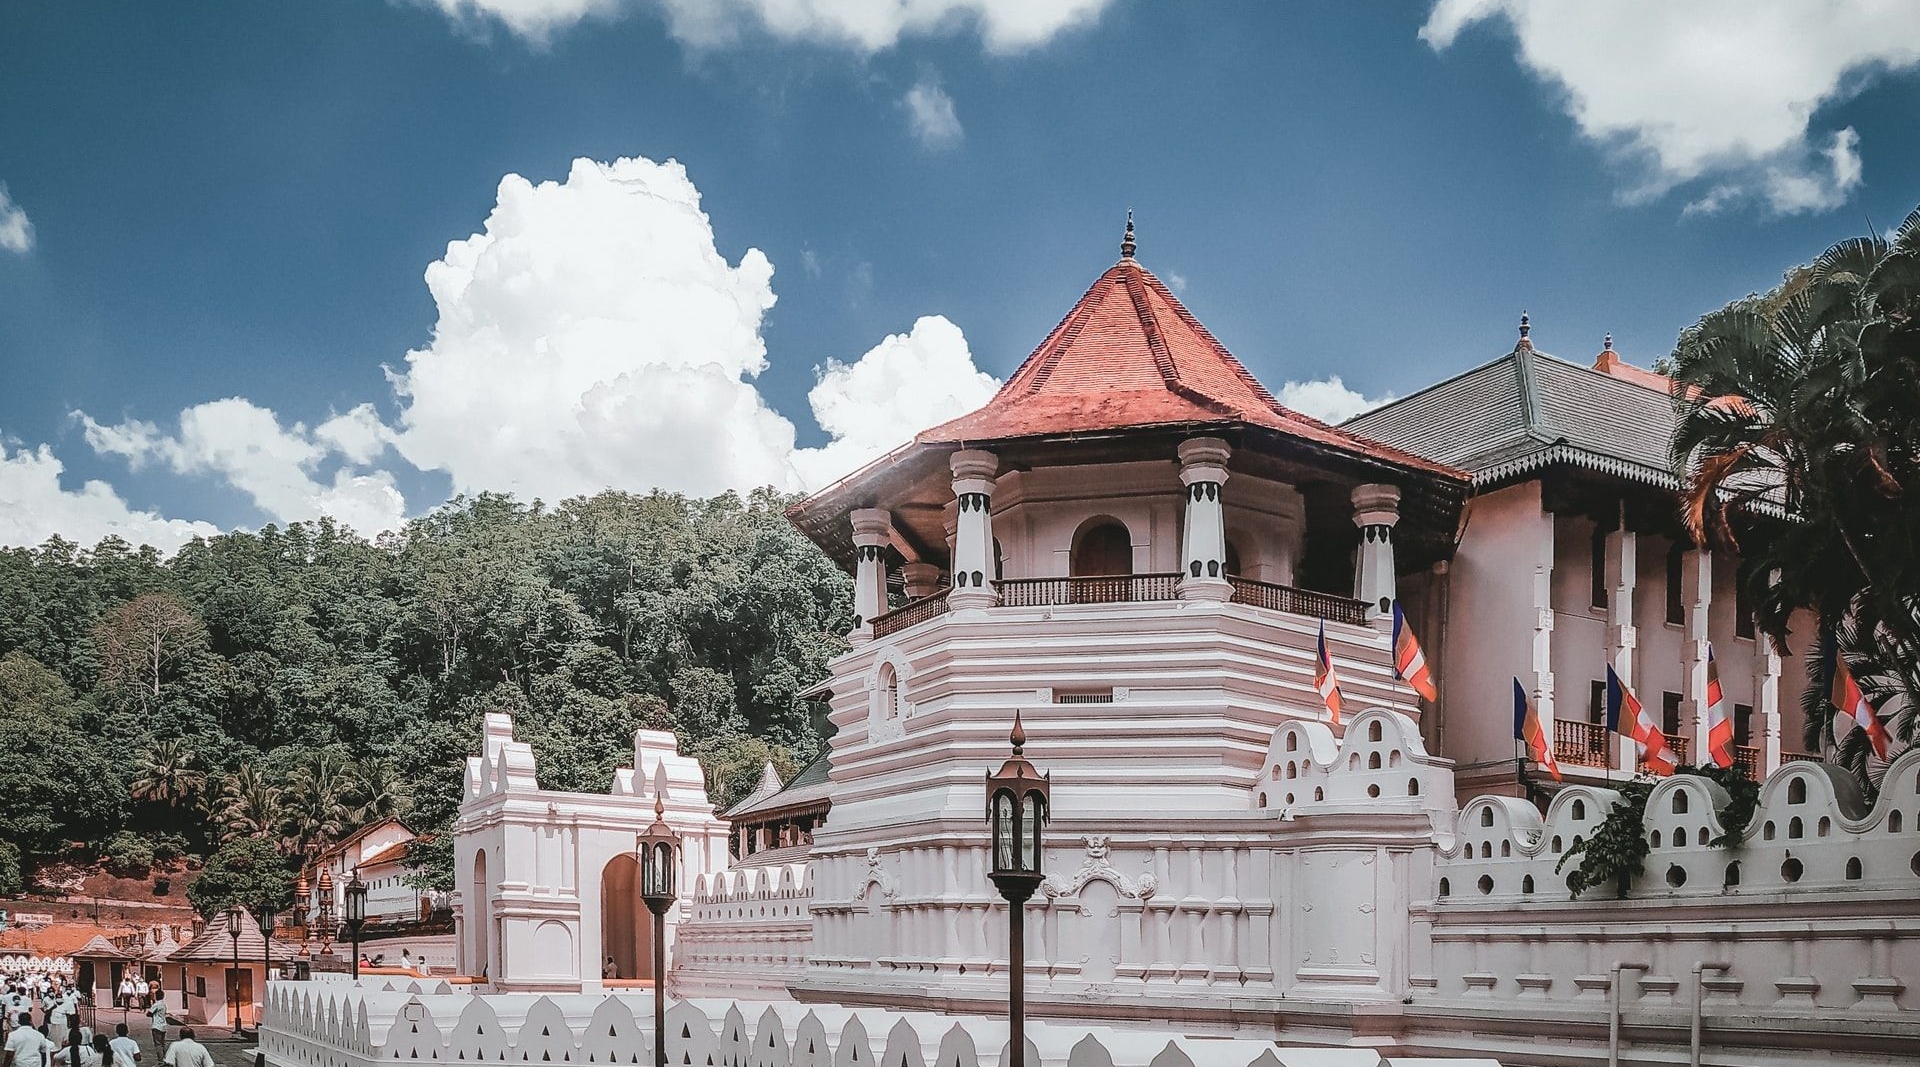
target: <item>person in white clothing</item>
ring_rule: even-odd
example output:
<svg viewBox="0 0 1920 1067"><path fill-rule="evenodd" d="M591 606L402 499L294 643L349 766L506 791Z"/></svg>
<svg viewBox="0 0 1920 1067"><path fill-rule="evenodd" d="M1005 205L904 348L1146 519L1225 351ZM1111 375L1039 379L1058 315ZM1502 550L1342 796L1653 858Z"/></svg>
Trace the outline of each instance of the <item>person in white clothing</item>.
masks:
<svg viewBox="0 0 1920 1067"><path fill-rule="evenodd" d="M5 1051L11 1054L13 1067L51 1067L50 1056L54 1047L51 1041L32 1025L31 1016L23 1012L18 1017L17 1025L8 1037L5 1046Z"/></svg>
<svg viewBox="0 0 1920 1067"><path fill-rule="evenodd" d="M111 1067L136 1067L143 1059L142 1051L136 1041L130 1037L127 1024L123 1022L115 1025L115 1036L108 1042L113 1055Z"/></svg>
<svg viewBox="0 0 1920 1067"><path fill-rule="evenodd" d="M216 1067L214 1060L208 1050L196 1040L194 1030L189 1027L181 1027L178 1039L173 1042L164 1059L165 1067Z"/></svg>

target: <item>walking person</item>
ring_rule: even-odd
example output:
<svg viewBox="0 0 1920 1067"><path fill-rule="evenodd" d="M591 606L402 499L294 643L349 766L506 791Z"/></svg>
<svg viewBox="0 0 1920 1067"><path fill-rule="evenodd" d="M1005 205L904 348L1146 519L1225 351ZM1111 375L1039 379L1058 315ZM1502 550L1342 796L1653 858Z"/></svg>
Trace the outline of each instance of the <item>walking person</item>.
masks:
<svg viewBox="0 0 1920 1067"><path fill-rule="evenodd" d="M4 1048L12 1067L52 1067L49 1057L54 1047L44 1034L34 1027L30 1013L22 1012L17 1017L17 1024L7 1040Z"/></svg>
<svg viewBox="0 0 1920 1067"><path fill-rule="evenodd" d="M142 1061L143 1055L136 1041L130 1036L127 1023L122 1022L115 1025L115 1036L108 1042L113 1055L110 1067L134 1067Z"/></svg>
<svg viewBox="0 0 1920 1067"><path fill-rule="evenodd" d="M164 1055L168 1049L168 1031L170 1023L165 996L156 996L148 1010L151 1021L153 1045L157 1055Z"/></svg>
<svg viewBox="0 0 1920 1067"><path fill-rule="evenodd" d="M173 1042L164 1059L165 1067L217 1067L208 1049L196 1040L194 1030L190 1027L181 1027L179 1039Z"/></svg>

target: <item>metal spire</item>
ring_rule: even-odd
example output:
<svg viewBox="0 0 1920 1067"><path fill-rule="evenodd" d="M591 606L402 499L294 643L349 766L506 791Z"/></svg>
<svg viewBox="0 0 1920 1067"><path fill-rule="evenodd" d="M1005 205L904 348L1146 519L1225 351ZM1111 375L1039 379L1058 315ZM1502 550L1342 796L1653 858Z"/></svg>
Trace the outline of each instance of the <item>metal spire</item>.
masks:
<svg viewBox="0 0 1920 1067"><path fill-rule="evenodd" d="M1530 318L1528 312L1523 309L1519 324L1519 338L1521 342L1529 342L1530 326Z"/></svg>
<svg viewBox="0 0 1920 1067"><path fill-rule="evenodd" d="M1605 334L1603 342L1603 351L1609 352L1613 351L1613 339L1610 331Z"/></svg>
<svg viewBox="0 0 1920 1067"><path fill-rule="evenodd" d="M1128 208L1125 231L1121 245L1121 254L1123 259L1134 259L1136 248L1135 232L1132 209Z"/></svg>
<svg viewBox="0 0 1920 1067"><path fill-rule="evenodd" d="M1010 738L1014 757L1021 757L1025 741L1025 734L1021 719L1020 711L1016 708L1016 714Z"/></svg>

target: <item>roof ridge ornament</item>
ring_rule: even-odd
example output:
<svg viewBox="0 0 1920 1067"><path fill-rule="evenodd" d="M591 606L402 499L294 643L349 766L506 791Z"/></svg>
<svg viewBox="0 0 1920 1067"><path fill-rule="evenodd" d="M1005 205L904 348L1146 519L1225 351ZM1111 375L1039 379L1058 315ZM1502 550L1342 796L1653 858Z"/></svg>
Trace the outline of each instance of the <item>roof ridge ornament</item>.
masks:
<svg viewBox="0 0 1920 1067"><path fill-rule="evenodd" d="M1609 330L1604 336L1603 341L1603 352L1613 352L1613 337Z"/></svg>
<svg viewBox="0 0 1920 1067"><path fill-rule="evenodd" d="M1124 236L1120 246L1122 259L1133 259L1137 248L1132 208L1128 208Z"/></svg>
<svg viewBox="0 0 1920 1067"><path fill-rule="evenodd" d="M1520 346L1531 347L1530 336L1530 315L1524 309L1520 317L1518 330Z"/></svg>

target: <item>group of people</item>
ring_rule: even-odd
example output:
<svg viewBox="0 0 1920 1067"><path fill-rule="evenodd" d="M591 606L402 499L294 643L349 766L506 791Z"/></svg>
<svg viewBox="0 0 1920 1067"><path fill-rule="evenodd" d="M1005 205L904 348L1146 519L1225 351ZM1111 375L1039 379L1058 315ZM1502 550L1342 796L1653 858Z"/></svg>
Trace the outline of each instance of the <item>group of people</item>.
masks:
<svg viewBox="0 0 1920 1067"><path fill-rule="evenodd" d="M145 1055L124 1021L116 1024L111 1037L81 1023L80 1008L90 1000L84 992L62 979L38 976L13 981L0 996L0 1025L5 1031L0 1067L142 1067ZM168 1067L216 1067L210 1052L196 1040L194 1029L181 1027L177 1039L169 1041L172 1020L164 997L156 984L143 992L135 978L122 982L117 994L122 1007L132 1009L138 1002L150 1020L153 1048L158 1064ZM41 1023L34 1025L34 1008L41 1012Z"/></svg>

